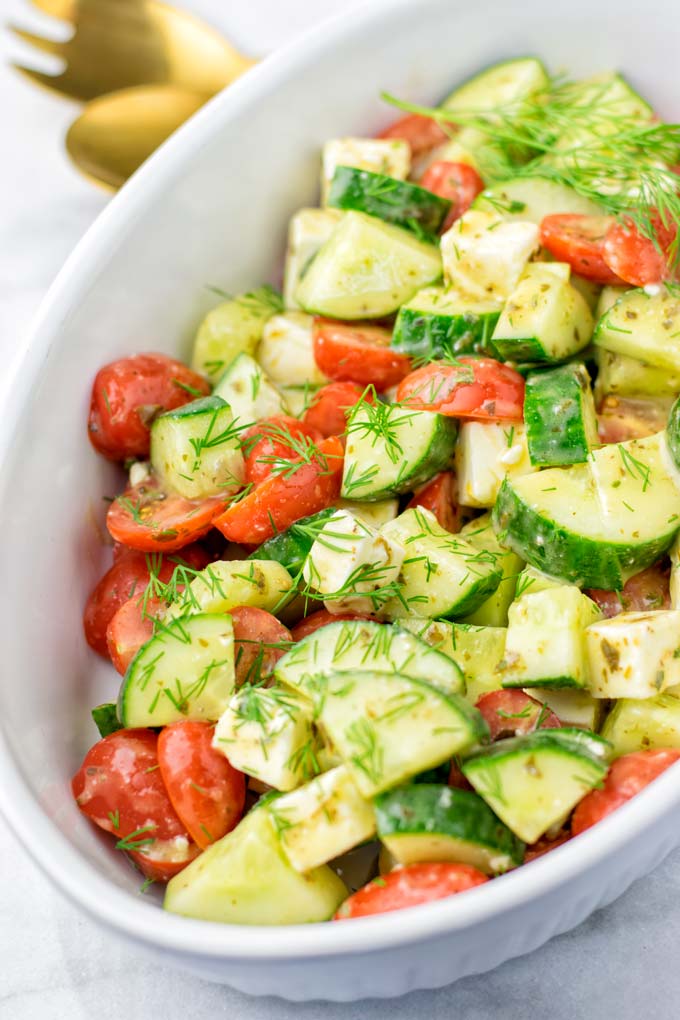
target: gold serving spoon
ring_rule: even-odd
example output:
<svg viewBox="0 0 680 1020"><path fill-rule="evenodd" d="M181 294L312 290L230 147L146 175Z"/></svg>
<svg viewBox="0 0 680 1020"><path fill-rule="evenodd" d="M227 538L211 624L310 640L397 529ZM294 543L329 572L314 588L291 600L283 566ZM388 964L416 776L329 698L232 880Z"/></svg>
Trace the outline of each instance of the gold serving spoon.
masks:
<svg viewBox="0 0 680 1020"><path fill-rule="evenodd" d="M85 176L110 189L118 189L154 151L164 141L206 101L207 95L191 92L173 85L155 85L123 89L92 100L71 126L66 137L66 149L74 164Z"/></svg>

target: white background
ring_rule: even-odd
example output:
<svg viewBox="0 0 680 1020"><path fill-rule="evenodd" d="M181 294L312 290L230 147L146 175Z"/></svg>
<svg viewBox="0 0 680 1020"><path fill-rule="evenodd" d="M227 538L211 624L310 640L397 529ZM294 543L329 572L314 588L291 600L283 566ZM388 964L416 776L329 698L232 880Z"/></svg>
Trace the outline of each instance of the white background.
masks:
<svg viewBox="0 0 680 1020"><path fill-rule="evenodd" d="M444 1020L564 1020L654 1017L658 1020L673 1020L680 1015L680 851L610 908L595 915L575 932L561 937L533 955L508 964L489 975L467 979L437 993L417 993L397 1001L340 1006L321 1004L291 1005L274 1000L248 999L231 990L202 982L150 962L103 934L52 890L0 820L0 1020L100 1020L154 1018L169 1020L215 1016L238 1020L378 1020ZM71 249L105 204L107 197L71 169L63 150L63 135L78 106L31 87L6 67L9 56L28 58L27 48L9 41L0 29L0 366L0 390L9 365L25 338L33 312ZM318 20L351 6L336 0L183 0L183 6L209 18L248 52L263 55ZM37 22L25 0L0 0L0 21ZM11 611L11 585L4 579L5 611Z"/></svg>

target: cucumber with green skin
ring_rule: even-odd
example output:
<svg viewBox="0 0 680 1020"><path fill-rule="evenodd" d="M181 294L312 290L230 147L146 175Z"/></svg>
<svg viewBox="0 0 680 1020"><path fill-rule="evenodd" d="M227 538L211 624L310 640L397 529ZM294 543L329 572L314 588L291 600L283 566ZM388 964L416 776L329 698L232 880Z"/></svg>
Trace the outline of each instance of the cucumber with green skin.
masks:
<svg viewBox="0 0 680 1020"><path fill-rule="evenodd" d="M465 679L466 700L474 706L481 695L502 688L502 677L497 668L503 657L507 631L506 627L480 626L465 623L455 623L449 620L434 620L416 617L400 619L400 625L418 636L432 647L453 659L462 671Z"/></svg>
<svg viewBox="0 0 680 1020"><path fill-rule="evenodd" d="M599 406L601 400L610 395L625 397L653 397L672 398L680 393L680 374L669 372L668 369L646 364L636 358L610 351L602 347L596 347L595 352L598 371L595 390L596 399Z"/></svg>
<svg viewBox="0 0 680 1020"><path fill-rule="evenodd" d="M675 402L670 410L667 427L667 436L668 448L675 466L680 470L680 398Z"/></svg>
<svg viewBox="0 0 680 1020"><path fill-rule="evenodd" d="M431 287L420 291L415 297L400 308L395 325L391 343L392 348L417 359L432 360L440 358L449 358L468 353L493 355L490 339L500 314L500 305L492 301L476 301L462 296L454 291L439 287Z"/></svg>
<svg viewBox="0 0 680 1020"><path fill-rule="evenodd" d="M116 703L104 703L92 709L91 714L93 720L99 732L101 739L123 728L118 718Z"/></svg>
<svg viewBox="0 0 680 1020"><path fill-rule="evenodd" d="M602 728L602 736L612 744L614 758L632 752L654 748L680 748L680 691L677 687L653 698L637 699L622 698L617 701L606 719Z"/></svg>
<svg viewBox="0 0 680 1020"><path fill-rule="evenodd" d="M680 373L680 289L675 285L666 285L655 290L642 288L627 291L601 317L594 332L593 341L596 346L637 359L647 364L661 368L673 373Z"/></svg>
<svg viewBox="0 0 680 1020"><path fill-rule="evenodd" d="M335 170L328 197L328 206L342 210L353 210L362 212L411 231L418 236L433 240L451 207L451 202L416 184L383 174L348 166L338 166Z"/></svg>
<svg viewBox="0 0 680 1020"><path fill-rule="evenodd" d="M476 111L492 111L497 107L519 101L548 86L549 76L542 62L534 57L522 57L496 63L459 85L444 101L443 106L448 109L465 112Z"/></svg>
<svg viewBox="0 0 680 1020"><path fill-rule="evenodd" d="M527 377L524 406L524 412L530 460L535 466L561 466L585 462L592 447L598 443L597 419L589 375L583 363L575 362L543 372L533 372Z"/></svg>
<svg viewBox="0 0 680 1020"><path fill-rule="evenodd" d="M336 508L327 508L315 514L300 519L284 531L267 540L248 556L248 560L265 560L278 562L294 576L298 574L313 545L315 535L336 512Z"/></svg>
<svg viewBox="0 0 680 1020"><path fill-rule="evenodd" d="M602 208L567 186L540 176L538 171L535 177L523 176L493 185L481 192L473 202L472 208L496 213L504 219L530 221L539 225L545 216L560 213L572 213L590 215L602 215Z"/></svg>
<svg viewBox="0 0 680 1020"><path fill-rule="evenodd" d="M528 843L534 843L551 827L561 822L584 795L601 783L608 770L608 758L611 748L607 741L586 731L564 727L559 729L542 729L522 736L499 741L467 758L462 765L463 774L503 822L521 839Z"/></svg>
<svg viewBox="0 0 680 1020"><path fill-rule="evenodd" d="M451 462L459 429L455 420L429 411L414 411L396 404L390 405L379 402L371 404L361 400L348 416L347 435L341 494L343 498L374 502L390 496L411 492L419 485L427 481Z"/></svg>
<svg viewBox="0 0 680 1020"><path fill-rule="evenodd" d="M443 785L418 784L399 787L375 797L374 804L379 838L396 860L403 865L431 861L454 861L474 866L488 875L499 874L523 863L525 846L477 794Z"/></svg>

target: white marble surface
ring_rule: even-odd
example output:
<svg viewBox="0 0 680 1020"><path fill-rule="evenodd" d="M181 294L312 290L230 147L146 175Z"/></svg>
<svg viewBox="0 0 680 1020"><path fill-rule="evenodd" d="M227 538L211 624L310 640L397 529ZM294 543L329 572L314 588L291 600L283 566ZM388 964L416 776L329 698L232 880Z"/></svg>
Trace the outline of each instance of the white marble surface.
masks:
<svg viewBox="0 0 680 1020"><path fill-rule="evenodd" d="M611 1020L652 1016L660 1020L673 1020L680 1012L680 969L677 964L680 935L680 851L611 907L530 956L438 992L419 993L388 1003L364 1003L351 1006L293 1005L274 1000L250 999L223 987L211 985L152 963L103 933L53 891L0 820L0 1020L70 1020L157 1017L166 1020L214 1015L243 1020L380 1020L389 1016L397 1020L460 1018L464 1020ZM0 34L0 107L3 143L0 167L0 354L6 367L21 346L33 312L68 252L107 201L106 196L75 175L64 156L61 139L76 106L29 87L6 68L6 56L27 54ZM303 29L311 18L317 19L347 7L343 0L254 0L226 5L223 0L184 0L184 5L212 19L251 52L262 53ZM19 0L0 0L1 19L26 20L27 7Z"/></svg>

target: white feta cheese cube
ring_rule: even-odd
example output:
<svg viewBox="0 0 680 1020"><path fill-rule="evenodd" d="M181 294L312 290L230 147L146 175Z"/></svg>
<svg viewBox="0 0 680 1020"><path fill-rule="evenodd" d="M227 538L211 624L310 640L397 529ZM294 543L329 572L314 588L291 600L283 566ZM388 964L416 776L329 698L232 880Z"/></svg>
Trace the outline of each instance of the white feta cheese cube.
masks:
<svg viewBox="0 0 680 1020"><path fill-rule="evenodd" d="M285 309L295 309L300 308L294 296L303 271L310 260L329 237L343 214L339 210L327 209L305 208L296 213L290 220L288 235L288 244L285 264L283 292Z"/></svg>
<svg viewBox="0 0 680 1020"><path fill-rule="evenodd" d="M339 510L327 523L314 542L303 568L304 580L313 588L325 596L324 605L330 613L340 613L345 611L370 612L379 608L371 594L397 580L404 557L404 549L346 510Z"/></svg>
<svg viewBox="0 0 680 1020"><path fill-rule="evenodd" d="M505 300L515 288L529 259L539 246L539 229L536 224L520 221L505 221L495 214L470 209L441 237L441 251L446 280L463 294L479 300L488 299Z"/></svg>
<svg viewBox="0 0 680 1020"><path fill-rule="evenodd" d="M637 613L623 613L609 619L602 620L589 626L585 632L590 671L589 688L595 698L652 698L670 687L680 684L680 610L656 610Z"/></svg>
<svg viewBox="0 0 680 1020"><path fill-rule="evenodd" d="M330 140L323 146L321 183L322 203L326 204L331 182L337 166L348 166L383 174L402 180L407 179L411 162L411 151L408 143L400 139L377 139L350 137Z"/></svg>
<svg viewBox="0 0 680 1020"><path fill-rule="evenodd" d="M215 728L213 746L224 754L234 767L280 791L288 792L313 776L318 770L316 759L316 739L312 724L312 705L294 691L276 687L243 686L231 699Z"/></svg>
<svg viewBox="0 0 680 1020"><path fill-rule="evenodd" d="M513 477L535 472L538 468L532 465L529 457L525 426L483 422L466 422L461 425L456 450L456 460L458 476L458 495L461 505L477 507L493 507L504 478L509 475Z"/></svg>
<svg viewBox="0 0 680 1020"><path fill-rule="evenodd" d="M314 358L312 332L313 317L301 312L294 311L274 316L266 323L257 353L257 359L267 376L275 383L283 386L312 385L321 385L328 381L324 374L318 368Z"/></svg>

